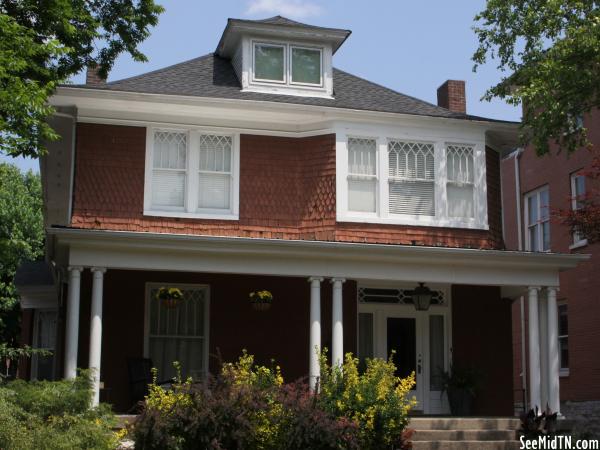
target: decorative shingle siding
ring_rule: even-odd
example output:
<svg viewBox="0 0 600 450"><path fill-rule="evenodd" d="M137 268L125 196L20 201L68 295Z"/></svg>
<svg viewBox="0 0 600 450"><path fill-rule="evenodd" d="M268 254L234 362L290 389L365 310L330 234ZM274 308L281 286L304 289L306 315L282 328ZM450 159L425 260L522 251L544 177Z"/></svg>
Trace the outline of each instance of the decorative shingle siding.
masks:
<svg viewBox="0 0 600 450"><path fill-rule="evenodd" d="M298 139L252 135L242 135L240 141L240 208L238 221L188 219L149 217L143 215L145 128L88 124L78 124L77 155L72 226L81 228L261 238L314 240L482 248L499 248L503 245L500 221L499 179L497 153L488 149L488 195L490 222L490 231L443 228L352 223L336 223L336 207L335 138L333 134Z"/></svg>

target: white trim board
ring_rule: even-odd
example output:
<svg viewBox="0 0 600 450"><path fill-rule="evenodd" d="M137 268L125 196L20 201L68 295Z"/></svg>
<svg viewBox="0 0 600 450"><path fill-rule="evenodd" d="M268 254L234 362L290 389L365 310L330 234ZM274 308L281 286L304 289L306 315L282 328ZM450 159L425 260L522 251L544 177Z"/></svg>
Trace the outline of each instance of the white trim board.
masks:
<svg viewBox="0 0 600 450"><path fill-rule="evenodd" d="M390 245L342 243L317 241L293 241L270 239L233 238L134 232L120 232L50 228L47 233L56 237L58 246L66 247L69 259L58 263L87 266L103 266L116 269L157 270L216 273L230 273L303 277L316 274L327 277L415 282L466 284L527 287L532 285L559 286L559 271L574 267L581 262L590 259L588 255L537 254L524 252Z"/></svg>

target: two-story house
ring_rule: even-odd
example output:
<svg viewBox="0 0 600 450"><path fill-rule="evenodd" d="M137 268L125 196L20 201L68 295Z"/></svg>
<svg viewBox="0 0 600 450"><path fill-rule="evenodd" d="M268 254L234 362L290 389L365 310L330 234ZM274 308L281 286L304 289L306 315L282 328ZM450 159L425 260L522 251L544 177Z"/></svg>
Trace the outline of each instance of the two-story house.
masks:
<svg viewBox="0 0 600 450"><path fill-rule="evenodd" d="M581 123L588 131L588 136L595 150L580 149L571 154L552 146L550 155L538 158L532 146L517 150L502 160L504 212L507 248L537 252L559 252L575 254L591 254L591 259L576 268L561 274L556 315L559 323L558 333L560 384L560 395L563 413L570 418L579 420L580 431L600 433L600 387L597 382L600 377L600 360L598 356L600 309L599 297L600 287L600 246L571 231L557 216L557 211L580 208L580 201L598 190L598 181L591 177L593 158L600 144L600 111L595 111L584 116ZM515 385L527 390L528 346L528 308L522 307L522 300L514 304L514 349ZM544 350L540 355L540 364L545 368L548 364L548 355ZM547 395L547 382L542 378L542 405ZM540 327L541 336L547 335L546 327ZM540 313L545 314L543 301L540 305ZM520 395L515 401L521 402Z"/></svg>
<svg viewBox="0 0 600 450"><path fill-rule="evenodd" d="M547 348L551 363L546 369L551 407L558 409L559 354L554 337L560 271L576 266L584 257L577 255L545 254L504 250L501 208L500 157L515 147L518 124L466 114L464 82L448 81L438 89L438 105L427 103L334 68L333 57L351 31L310 26L277 16L266 20L229 20L214 53L135 77L107 83L88 71L88 84L61 86L51 100L57 111L51 122L63 138L49 145L49 154L41 161L46 211L48 260L52 263L56 284L48 298L28 301L29 339L49 332L47 323L57 323L53 369L56 376L74 377L78 366L95 370L95 402L102 391L118 411L130 408L127 358L148 357L164 379L173 375L172 361L180 361L184 375L198 378L218 367L219 359L234 360L245 348L264 364L275 358L288 381L308 375L312 386L320 376L316 351L326 346L335 364L349 351L361 357L386 357L394 351L399 376L415 372L418 409L427 414L448 413L448 403L442 395L442 372L454 367L476 367L481 375L474 413L489 415L513 415L511 299L525 294L534 306L543 300L550 315L534 316L548 324L548 340L532 334L532 349ZM270 310L253 310L248 293L268 289L274 296ZM159 287L180 287L185 299L174 306L156 300ZM413 290L422 284L425 294L416 303ZM532 381L539 388L540 366L535 366ZM532 404L541 400L534 386Z"/></svg>

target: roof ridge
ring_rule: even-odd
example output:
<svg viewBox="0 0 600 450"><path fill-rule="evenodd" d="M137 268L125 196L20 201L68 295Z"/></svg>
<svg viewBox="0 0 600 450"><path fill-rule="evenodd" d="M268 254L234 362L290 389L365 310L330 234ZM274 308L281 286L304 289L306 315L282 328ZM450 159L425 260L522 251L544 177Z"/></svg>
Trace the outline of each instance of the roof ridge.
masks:
<svg viewBox="0 0 600 450"><path fill-rule="evenodd" d="M401 92L394 89L353 74L343 70L336 67L333 67L334 70L338 71L350 76L361 80L365 82L391 92L395 94L403 96L427 105L455 115L458 117L462 117L467 116L467 114L459 113L450 110L440 106L421 99Z"/></svg>

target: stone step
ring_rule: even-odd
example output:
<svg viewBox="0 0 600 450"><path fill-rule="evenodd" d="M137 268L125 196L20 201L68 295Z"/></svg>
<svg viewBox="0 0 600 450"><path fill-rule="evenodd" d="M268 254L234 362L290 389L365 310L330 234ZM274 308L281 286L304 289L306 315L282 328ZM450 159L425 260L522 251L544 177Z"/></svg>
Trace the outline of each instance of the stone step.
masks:
<svg viewBox="0 0 600 450"><path fill-rule="evenodd" d="M456 441L443 440L439 441L412 441L412 450L516 450L520 448L519 441L506 441L502 440L496 441L482 441L472 440Z"/></svg>
<svg viewBox="0 0 600 450"><path fill-rule="evenodd" d="M428 430L424 429L415 431L411 438L412 442L419 441L459 441L463 440L468 441L490 441L513 440L517 439L517 432L514 430L497 430L493 429L487 430Z"/></svg>
<svg viewBox="0 0 600 450"><path fill-rule="evenodd" d="M409 427L418 430L517 430L520 426L520 421L518 418L506 417L500 418L482 417L484 418L470 417L463 418L455 417L412 417L410 421Z"/></svg>

